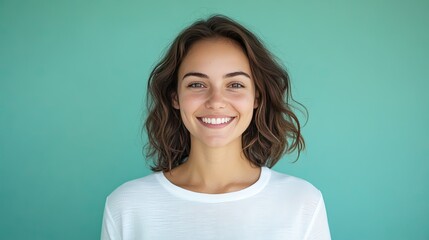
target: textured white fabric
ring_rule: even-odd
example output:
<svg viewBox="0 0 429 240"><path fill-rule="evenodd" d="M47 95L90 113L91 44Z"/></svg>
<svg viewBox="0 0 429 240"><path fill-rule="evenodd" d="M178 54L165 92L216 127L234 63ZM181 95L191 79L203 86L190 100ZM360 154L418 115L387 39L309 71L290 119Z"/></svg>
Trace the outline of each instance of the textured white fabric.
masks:
<svg viewBox="0 0 429 240"><path fill-rule="evenodd" d="M298 240L313 239L321 240L330 239L330 235L324 202L320 191L304 180L274 171L263 166L258 182L242 190L234 192L221 194L208 194L193 192L179 187L171 183L161 171L142 178L130 181L120 186L107 197L105 206L101 236L101 240L168 239L231 239L235 240L244 239L261 239L265 240L278 239Z"/></svg>

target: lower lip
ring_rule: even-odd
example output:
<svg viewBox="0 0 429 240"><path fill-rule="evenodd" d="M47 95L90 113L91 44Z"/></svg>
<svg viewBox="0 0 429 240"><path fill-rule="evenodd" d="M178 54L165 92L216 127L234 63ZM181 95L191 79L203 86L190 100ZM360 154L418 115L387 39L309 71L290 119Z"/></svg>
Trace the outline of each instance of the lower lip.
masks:
<svg viewBox="0 0 429 240"><path fill-rule="evenodd" d="M234 121L235 117L233 118L228 122L219 124L211 124L203 122L201 118L198 118L199 122L204 126L210 128L215 128L213 129L222 128L228 125L233 121Z"/></svg>

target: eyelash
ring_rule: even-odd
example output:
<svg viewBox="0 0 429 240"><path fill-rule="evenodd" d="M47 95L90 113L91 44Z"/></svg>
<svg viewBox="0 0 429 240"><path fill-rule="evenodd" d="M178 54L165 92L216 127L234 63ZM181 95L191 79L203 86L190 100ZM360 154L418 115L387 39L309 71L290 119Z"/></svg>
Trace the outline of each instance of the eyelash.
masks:
<svg viewBox="0 0 429 240"><path fill-rule="evenodd" d="M196 82L197 83L192 83L188 85L188 88L201 88L205 87L204 84Z"/></svg>
<svg viewBox="0 0 429 240"><path fill-rule="evenodd" d="M204 84L202 83L197 82L195 83L191 83L186 87L191 88L205 88ZM244 88L245 86L243 84L236 82L229 84L229 87L234 88Z"/></svg>
<svg viewBox="0 0 429 240"><path fill-rule="evenodd" d="M244 88L244 85L240 83L236 82L233 83L229 85L233 88Z"/></svg>

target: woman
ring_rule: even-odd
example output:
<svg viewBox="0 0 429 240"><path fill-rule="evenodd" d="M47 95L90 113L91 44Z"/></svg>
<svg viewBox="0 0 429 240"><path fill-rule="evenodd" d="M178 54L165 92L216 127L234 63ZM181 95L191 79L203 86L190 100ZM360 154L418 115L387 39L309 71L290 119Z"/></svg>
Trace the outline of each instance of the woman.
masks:
<svg viewBox="0 0 429 240"><path fill-rule="evenodd" d="M145 124L149 140L147 156L153 160L152 170L156 173L125 183L108 196L105 208L101 239L330 239L325 208L321 192L306 181L271 170L283 154L297 150L298 154L305 146L300 131L300 125L288 102L291 97L288 75L256 37L241 25L226 17L217 15L205 20L198 21L179 34L162 60L151 73L148 84L149 92L149 114Z"/></svg>

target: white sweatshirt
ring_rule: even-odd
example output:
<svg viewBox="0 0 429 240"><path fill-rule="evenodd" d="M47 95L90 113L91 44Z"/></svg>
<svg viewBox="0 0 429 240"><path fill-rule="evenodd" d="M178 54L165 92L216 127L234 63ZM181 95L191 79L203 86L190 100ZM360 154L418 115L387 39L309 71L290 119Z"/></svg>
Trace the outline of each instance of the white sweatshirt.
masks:
<svg viewBox="0 0 429 240"><path fill-rule="evenodd" d="M260 176L256 183L244 189L230 193L216 194L199 193L187 190L173 184L166 178L162 172L157 172L142 178L130 181L120 186L107 197L105 206L101 236L102 240L120 240L172 239L176 240L187 239L229 239L233 240L250 239L259 239L268 240L275 239L300 240L313 239L326 240L331 239L324 202L320 191L304 180L274 171L263 166Z"/></svg>

